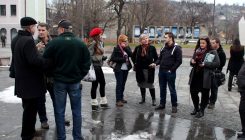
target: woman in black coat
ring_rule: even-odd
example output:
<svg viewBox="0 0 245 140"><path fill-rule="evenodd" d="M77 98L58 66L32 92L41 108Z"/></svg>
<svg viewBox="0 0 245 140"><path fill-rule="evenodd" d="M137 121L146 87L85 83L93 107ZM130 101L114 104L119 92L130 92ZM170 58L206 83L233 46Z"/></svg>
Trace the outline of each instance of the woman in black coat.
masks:
<svg viewBox="0 0 245 140"><path fill-rule="evenodd" d="M115 67L113 68L116 80L116 105L117 107L121 107L127 102L124 98L124 91L127 78L129 70L133 67L132 66L129 59L132 55L132 52L129 46L128 45L127 38L128 38L127 36L122 34L118 38L118 44L114 49L111 56L110 61L116 63Z"/></svg>
<svg viewBox="0 0 245 140"><path fill-rule="evenodd" d="M230 58L228 63L227 72L229 71L228 89L228 91L231 91L232 87L232 83L234 75L237 75L244 61L244 57L243 59L244 53L244 48L245 47L241 46L240 41L239 39L235 39L233 42L232 46L230 48Z"/></svg>
<svg viewBox="0 0 245 140"><path fill-rule="evenodd" d="M134 64L134 68L136 73L136 80L140 88L142 100L138 103L141 104L145 103L146 88L150 88L149 89L152 99L152 105L155 106L156 106L155 91L154 85L155 69L156 68L148 66L153 63L158 59L157 52L155 47L149 44L149 39L148 35L144 34L142 34L139 39L139 40L141 44L135 48L135 49L132 56L132 60Z"/></svg>
<svg viewBox="0 0 245 140"><path fill-rule="evenodd" d="M219 67L220 63L219 57L216 50L212 50L211 47L210 41L208 37L203 37L205 38L200 38L197 43L193 56L190 63L193 68L192 69L190 74L190 78L189 82L190 88L191 97L193 102L194 107L194 111L190 114L192 115L196 115L197 118L200 118L204 116L204 111L208 103L209 97L209 93L211 86L211 82L213 73L215 69ZM201 103L200 103L199 102L199 98L198 93L201 92ZM200 105L200 107L199 108L199 103Z"/></svg>

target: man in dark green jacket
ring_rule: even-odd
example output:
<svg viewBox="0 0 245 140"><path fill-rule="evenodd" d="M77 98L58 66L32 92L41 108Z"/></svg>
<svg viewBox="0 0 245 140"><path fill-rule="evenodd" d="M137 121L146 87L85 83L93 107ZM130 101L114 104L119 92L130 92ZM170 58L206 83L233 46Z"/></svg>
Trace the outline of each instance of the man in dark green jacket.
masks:
<svg viewBox="0 0 245 140"><path fill-rule="evenodd" d="M57 139L62 140L66 139L65 131L64 116L65 116L66 100L67 94L69 95L70 99L71 106L73 118L73 139L82 139L81 128L81 93L80 82L83 78L88 72L91 64L90 58L90 54L85 44L71 32L72 28L71 22L67 20L61 20L58 25L58 32L59 36L51 41L47 44L47 48L42 56L45 58L52 59L54 63L54 69L53 73L54 77L54 86L55 104L54 108L55 114L55 119L57 131Z"/></svg>

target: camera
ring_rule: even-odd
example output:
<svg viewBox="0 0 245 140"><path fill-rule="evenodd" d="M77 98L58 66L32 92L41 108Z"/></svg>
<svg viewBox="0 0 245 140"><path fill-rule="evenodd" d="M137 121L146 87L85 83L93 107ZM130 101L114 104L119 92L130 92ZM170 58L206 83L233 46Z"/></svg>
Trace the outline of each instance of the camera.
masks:
<svg viewBox="0 0 245 140"><path fill-rule="evenodd" d="M107 58L107 56L102 56L102 61L105 61Z"/></svg>

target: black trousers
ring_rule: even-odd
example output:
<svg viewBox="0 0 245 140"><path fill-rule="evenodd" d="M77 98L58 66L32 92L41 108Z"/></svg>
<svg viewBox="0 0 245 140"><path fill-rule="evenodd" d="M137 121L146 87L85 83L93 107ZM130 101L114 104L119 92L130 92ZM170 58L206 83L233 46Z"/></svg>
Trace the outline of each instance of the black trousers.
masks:
<svg viewBox="0 0 245 140"><path fill-rule="evenodd" d="M241 92L240 93L241 97L240 100L239 111L241 122L242 128L242 132L245 133L245 91Z"/></svg>
<svg viewBox="0 0 245 140"><path fill-rule="evenodd" d="M232 87L233 78L235 74L231 72L229 72L228 85L228 89L230 89L231 91Z"/></svg>
<svg viewBox="0 0 245 140"><path fill-rule="evenodd" d="M38 113L40 120L41 123L46 122L48 121L46 113L46 109L45 102L46 104L46 99L45 95L44 95L40 97L38 101Z"/></svg>
<svg viewBox="0 0 245 140"><path fill-rule="evenodd" d="M209 103L211 104L215 104L216 100L217 102L218 90L218 86L217 82L215 78L212 78L211 90L211 94L209 99Z"/></svg>
<svg viewBox="0 0 245 140"><path fill-rule="evenodd" d="M200 110L203 111L204 111L208 103L209 99L209 93L210 89L206 89L202 88L203 89L190 89L192 101L193 101L194 108L197 110L199 110L199 98L198 93L201 92L201 97Z"/></svg>
<svg viewBox="0 0 245 140"><path fill-rule="evenodd" d="M96 99L96 93L98 85L99 84L100 84L100 88L99 89L101 97L105 97L105 84L106 86L104 74L102 70L101 66L94 66L95 73L96 77L96 81L93 81L92 84L91 93L91 97L92 99Z"/></svg>
<svg viewBox="0 0 245 140"><path fill-rule="evenodd" d="M30 140L34 137L35 131L36 118L37 114L38 106L38 102L39 98L34 98L32 99L22 99L23 114L22 121L22 130L21 134L22 140Z"/></svg>

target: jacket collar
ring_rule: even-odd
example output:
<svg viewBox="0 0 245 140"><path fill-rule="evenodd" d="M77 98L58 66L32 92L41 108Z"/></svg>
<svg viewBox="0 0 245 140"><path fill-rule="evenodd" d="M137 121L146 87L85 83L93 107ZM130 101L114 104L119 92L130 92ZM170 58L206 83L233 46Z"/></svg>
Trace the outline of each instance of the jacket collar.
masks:
<svg viewBox="0 0 245 140"><path fill-rule="evenodd" d="M29 32L24 30L19 30L18 33L19 35L26 36L31 36L33 35Z"/></svg>
<svg viewBox="0 0 245 140"><path fill-rule="evenodd" d="M65 32L59 35L60 36L76 36L71 32Z"/></svg>

